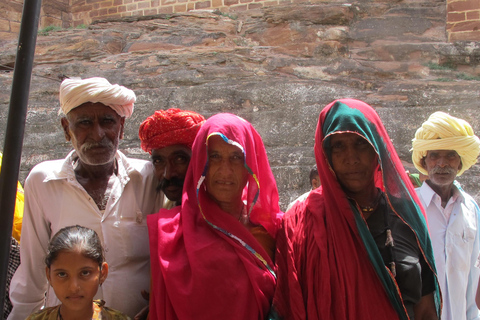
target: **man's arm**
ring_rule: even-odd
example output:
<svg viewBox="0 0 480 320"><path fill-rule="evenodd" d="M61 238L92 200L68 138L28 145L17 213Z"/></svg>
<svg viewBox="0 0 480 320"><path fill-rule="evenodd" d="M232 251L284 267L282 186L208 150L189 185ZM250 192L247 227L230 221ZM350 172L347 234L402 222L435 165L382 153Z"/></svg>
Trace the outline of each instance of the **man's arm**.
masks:
<svg viewBox="0 0 480 320"><path fill-rule="evenodd" d="M475 266L479 254L480 246L480 210L477 204L472 200L474 205L474 209L476 214L477 230L475 239L472 250L471 256L469 257L470 261L470 271L468 277L468 282L466 296L466 307L467 315L466 319L471 320L480 320L480 313L475 300L476 300L477 286L478 288L480 273L480 269Z"/></svg>
<svg viewBox="0 0 480 320"><path fill-rule="evenodd" d="M12 280L10 287L10 298L13 305L13 308L7 320L23 320L34 311L39 309L43 305L47 284L45 272L44 258L46 254L46 246L50 238L50 228L48 223L45 219L42 210L42 206L37 202L38 196L35 184L35 179L27 179L25 186L25 208L22 229L22 235L20 249L21 263ZM54 201L54 199L41 199L45 201Z"/></svg>
<svg viewBox="0 0 480 320"><path fill-rule="evenodd" d="M479 281L477 288L476 295L475 299L477 307L478 308L480 309L480 278Z"/></svg>

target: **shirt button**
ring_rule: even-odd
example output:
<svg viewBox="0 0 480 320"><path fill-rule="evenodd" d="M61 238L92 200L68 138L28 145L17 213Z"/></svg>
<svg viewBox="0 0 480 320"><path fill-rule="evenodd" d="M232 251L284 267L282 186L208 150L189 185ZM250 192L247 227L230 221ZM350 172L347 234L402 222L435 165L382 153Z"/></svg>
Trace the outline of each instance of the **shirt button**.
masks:
<svg viewBox="0 0 480 320"><path fill-rule="evenodd" d="M143 218L142 212L138 211L136 213L136 222L140 224L141 222L142 224Z"/></svg>

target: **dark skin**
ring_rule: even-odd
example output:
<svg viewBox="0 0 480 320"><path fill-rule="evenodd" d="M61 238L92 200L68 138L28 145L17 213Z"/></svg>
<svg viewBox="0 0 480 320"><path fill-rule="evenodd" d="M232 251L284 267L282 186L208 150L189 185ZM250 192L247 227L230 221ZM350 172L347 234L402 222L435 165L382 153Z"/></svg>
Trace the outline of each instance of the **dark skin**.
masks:
<svg viewBox="0 0 480 320"><path fill-rule="evenodd" d="M104 205L105 195L110 178L115 172L115 167L116 163L115 156L118 146L119 141L123 136L124 124L125 118L118 115L113 109L100 103L94 103L88 102L71 110L66 117L61 118L61 123L64 130L65 137L67 141L71 142L79 157L75 169L75 174L78 181L92 198L101 210Z"/></svg>
<svg viewBox="0 0 480 320"><path fill-rule="evenodd" d="M457 152L453 150L429 150L426 155L421 161L422 165L428 173L428 180L425 182L441 197L442 207L445 207L453 193L453 183L458 172L462 167L461 159Z"/></svg>
<svg viewBox="0 0 480 320"><path fill-rule="evenodd" d="M475 299L476 303L478 309L480 309L480 280L479 278L479 283L477 287L476 295Z"/></svg>
<svg viewBox="0 0 480 320"><path fill-rule="evenodd" d="M151 153L151 159L155 169L154 173L160 183L159 187L164 193L169 200L174 201L177 205L181 205L183 184L190 160L191 156L191 149L183 145L173 145L159 149L153 149Z"/></svg>
<svg viewBox="0 0 480 320"><path fill-rule="evenodd" d="M374 174L378 163L377 156L372 146L362 136L352 133L333 134L330 142L331 146L332 162L333 169L342 188L348 196L356 201L360 207L370 206L376 199L378 195L378 190L375 186L374 181ZM365 220L369 217L371 213L363 213Z"/></svg>
<svg viewBox="0 0 480 320"><path fill-rule="evenodd" d="M374 173L378 165L378 160L376 152L370 143L361 136L353 133L340 133L332 135L330 143L331 145L332 158L331 160L333 169L342 188L349 197L355 200L360 207L369 206L373 203L378 195L378 190L375 186L374 181ZM422 297L414 307L415 320L439 320L436 313L433 293ZM363 214L366 220L372 214L367 212Z"/></svg>
<svg viewBox="0 0 480 320"><path fill-rule="evenodd" d="M218 204L221 209L238 219L241 215L243 206L242 201L242 192L248 180L248 173L244 166L244 157L242 151L237 147L227 143L219 136L215 135L209 138L208 149L209 166L207 170L205 181L207 192L211 199Z"/></svg>

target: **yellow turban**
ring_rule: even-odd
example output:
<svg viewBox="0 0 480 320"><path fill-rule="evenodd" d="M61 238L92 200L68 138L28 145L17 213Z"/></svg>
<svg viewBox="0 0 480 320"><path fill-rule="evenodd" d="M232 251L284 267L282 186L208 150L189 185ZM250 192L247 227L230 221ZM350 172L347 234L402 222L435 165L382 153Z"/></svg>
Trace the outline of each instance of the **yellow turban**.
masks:
<svg viewBox="0 0 480 320"><path fill-rule="evenodd" d="M128 118L132 115L136 98L135 93L131 90L117 84L112 85L106 78L94 77L93 78L81 79L66 79L61 83L59 95L60 103L60 108L59 113L68 114L69 111L87 102L97 103L98 102L110 107L122 117Z"/></svg>
<svg viewBox="0 0 480 320"><path fill-rule="evenodd" d="M412 141L412 159L415 166L421 173L428 175L428 172L422 167L421 161L426 155L428 150L455 150L461 158L462 167L457 174L459 176L465 171L475 164L480 151L480 140L474 133L472 128L469 123L464 120L451 116L443 112L434 112L428 119L416 132L415 137Z"/></svg>

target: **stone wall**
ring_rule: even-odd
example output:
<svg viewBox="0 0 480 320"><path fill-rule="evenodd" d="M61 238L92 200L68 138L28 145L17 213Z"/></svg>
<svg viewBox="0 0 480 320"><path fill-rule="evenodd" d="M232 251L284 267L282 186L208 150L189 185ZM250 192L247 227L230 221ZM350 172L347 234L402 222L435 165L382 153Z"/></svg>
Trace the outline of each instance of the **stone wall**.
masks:
<svg viewBox="0 0 480 320"><path fill-rule="evenodd" d="M478 41L480 40L480 0L447 0L447 23L446 28L448 36L448 40L452 42L465 40Z"/></svg>
<svg viewBox="0 0 480 320"><path fill-rule="evenodd" d="M261 8L262 6L282 5L297 2L294 0L76 0L72 6L72 22L73 26L84 24L89 24L96 20L114 18L133 16L147 16L161 14L165 14L180 13L195 10L218 9L224 12L231 13ZM312 2L328 2L322 0ZM307 2L302 0L301 2Z"/></svg>
<svg viewBox="0 0 480 320"><path fill-rule="evenodd" d="M18 35L20 28L23 6L23 0L9 0L0 2L0 39L15 39Z"/></svg>
<svg viewBox="0 0 480 320"><path fill-rule="evenodd" d="M343 3L343 1L335 0L312 0L308 2L304 0L69 0L43 0L40 24L40 29L51 26L55 26L64 28L75 27L82 25L90 25L93 21L133 16L147 16L161 14L168 14L185 12L195 10L219 10L226 14L235 14L242 11L258 9L269 6L281 6L294 3L321 3L326 5L334 3ZM480 40L480 0L437 0L436 2L445 3L447 7L446 29L448 41L452 42L465 40L476 41ZM6 0L0 4L0 39L7 39L17 36L21 19L22 0ZM398 2L410 3L414 0L396 1ZM353 1L349 3L361 3L364 1Z"/></svg>
<svg viewBox="0 0 480 320"><path fill-rule="evenodd" d="M67 28L71 26L71 15L70 13L71 9L69 0L42 0L42 8L40 18L40 29L50 26L56 26L64 28Z"/></svg>
<svg viewBox="0 0 480 320"><path fill-rule="evenodd" d="M16 39L19 33L23 9L24 0L3 0L0 3L0 39ZM67 28L71 26L71 20L69 0L42 0L42 2L39 25L40 29L50 26L54 26L63 28Z"/></svg>
<svg viewBox="0 0 480 320"><path fill-rule="evenodd" d="M65 140L61 130L58 112L58 89L62 76L100 76L133 89L138 96L133 117L126 121L125 137L119 148L131 157L149 158L139 147L138 125L156 110L174 107L198 111L207 117L219 112L233 112L252 122L264 140L272 169L277 180L282 208L309 188L308 173L315 161L313 150L315 129L320 110L334 99L349 97L366 101L377 110L402 160L412 170L409 148L415 131L434 111L441 110L469 121L476 132L480 132L480 107L479 76L480 46L474 42L447 43L445 31L445 3L433 0L410 2L377 1L348 6L341 4L302 4L266 7L239 13L236 18L219 13L199 12L164 14L148 17L130 17L96 22L85 29L66 29L39 36L31 85L20 178L22 182L32 167L41 161L63 157L72 147ZM13 72L0 71L0 128L5 128ZM476 165L458 179L467 191L480 200L480 166ZM0 40L0 65L13 65L15 60L15 40ZM4 135L3 129L0 133L0 145L3 145Z"/></svg>

